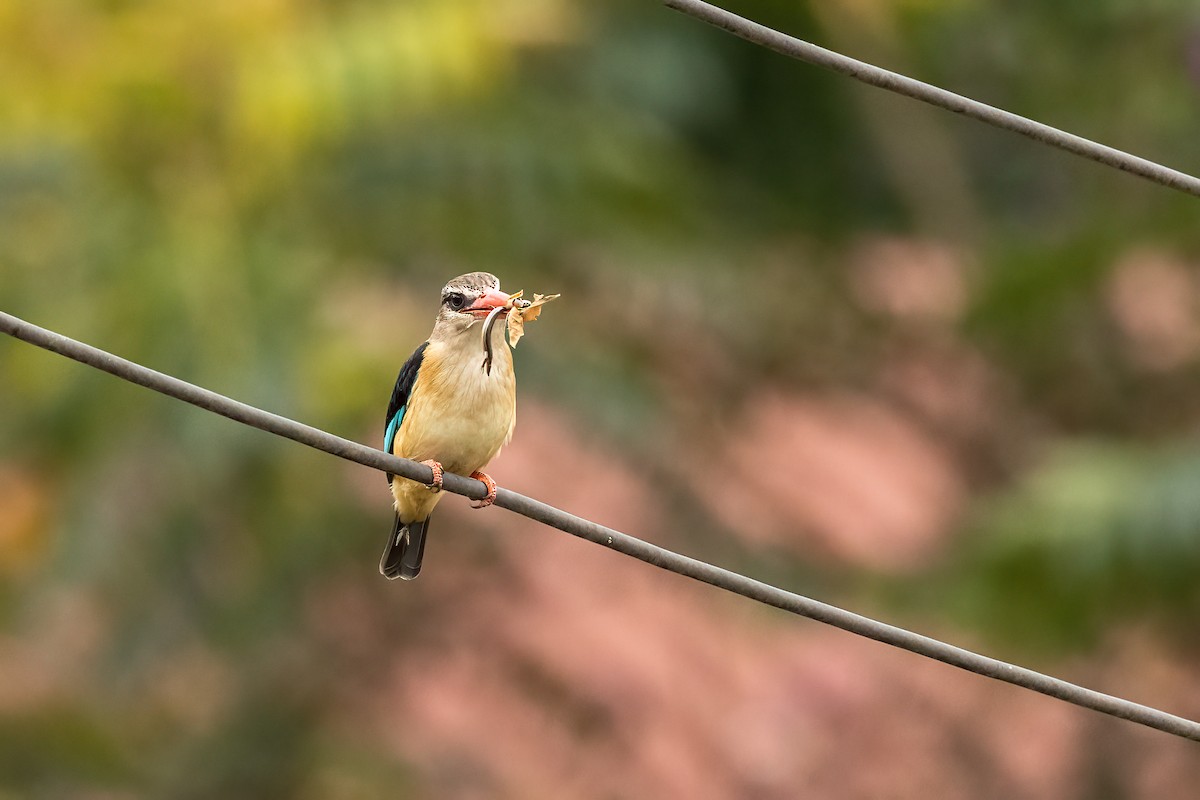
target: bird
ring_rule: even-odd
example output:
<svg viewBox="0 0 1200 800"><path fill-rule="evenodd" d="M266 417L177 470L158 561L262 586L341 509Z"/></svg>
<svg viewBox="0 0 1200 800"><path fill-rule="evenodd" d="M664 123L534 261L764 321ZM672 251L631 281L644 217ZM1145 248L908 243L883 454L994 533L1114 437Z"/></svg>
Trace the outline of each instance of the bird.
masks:
<svg viewBox="0 0 1200 800"><path fill-rule="evenodd" d="M504 325L492 325L490 351L495 355L484 369L483 321L497 308L505 316L514 299L501 290L499 278L487 272L472 272L452 279L442 289L439 309L430 335L401 367L388 405L384 438L385 452L429 465L434 477L429 485L390 474L386 475L394 500L395 520L380 562L380 572L389 579L413 580L420 572L431 515L442 496L442 478L445 471L468 475L485 483L487 496L471 506L484 509L496 500L495 480L481 471L512 438L516 416L515 376L511 351L504 343Z"/></svg>

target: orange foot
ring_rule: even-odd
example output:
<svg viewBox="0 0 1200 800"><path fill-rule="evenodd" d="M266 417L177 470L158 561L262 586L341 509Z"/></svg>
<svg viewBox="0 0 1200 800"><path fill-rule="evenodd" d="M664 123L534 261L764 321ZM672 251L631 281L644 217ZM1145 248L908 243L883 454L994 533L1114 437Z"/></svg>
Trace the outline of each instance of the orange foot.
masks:
<svg viewBox="0 0 1200 800"><path fill-rule="evenodd" d="M484 483L488 492L484 499L478 500L473 500L470 504L472 508L480 509L492 505L495 501L497 493L497 487L495 482L488 474L478 471L473 471L470 476Z"/></svg>
<svg viewBox="0 0 1200 800"><path fill-rule="evenodd" d="M442 465L436 461L431 459L419 462L431 468L433 474L433 478L432 482L426 485L431 491L436 492L441 491L443 484L443 475L444 471Z"/></svg>

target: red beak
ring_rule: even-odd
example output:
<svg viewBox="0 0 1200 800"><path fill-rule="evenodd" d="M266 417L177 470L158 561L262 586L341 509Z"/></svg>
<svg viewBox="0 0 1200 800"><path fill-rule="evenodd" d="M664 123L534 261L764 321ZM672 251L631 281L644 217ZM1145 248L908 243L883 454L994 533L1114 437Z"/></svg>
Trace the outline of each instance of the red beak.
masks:
<svg viewBox="0 0 1200 800"><path fill-rule="evenodd" d="M473 305L465 310L478 318L485 317L494 309L506 306L512 301L510 295L499 290L489 290L478 298Z"/></svg>

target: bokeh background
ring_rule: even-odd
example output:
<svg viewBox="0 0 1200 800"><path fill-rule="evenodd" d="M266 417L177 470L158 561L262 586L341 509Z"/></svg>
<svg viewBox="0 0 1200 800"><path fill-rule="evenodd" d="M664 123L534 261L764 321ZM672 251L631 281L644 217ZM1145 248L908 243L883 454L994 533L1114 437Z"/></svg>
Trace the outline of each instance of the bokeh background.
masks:
<svg viewBox="0 0 1200 800"><path fill-rule="evenodd" d="M515 440L490 470L502 484L644 538L831 602L1186 716L1200 717L1200 208L1196 200L782 58L643 0L215 0L0 0L0 286L3 310L243 400L374 445L397 368L427 333L445 279L478 268L499 273L508 289L562 293L517 349L521 409ZM1192 745L765 609L496 510L473 513L459 497L441 505L419 582L388 584L375 569L392 516L383 476L194 409L14 341L0 341L0 797L9 798L1115 798L1192 798L1200 781L1200 752ZM739 0L732 9L851 54L1193 172L1200 170L1200 17L1192 0L1055 2L981 0Z"/></svg>

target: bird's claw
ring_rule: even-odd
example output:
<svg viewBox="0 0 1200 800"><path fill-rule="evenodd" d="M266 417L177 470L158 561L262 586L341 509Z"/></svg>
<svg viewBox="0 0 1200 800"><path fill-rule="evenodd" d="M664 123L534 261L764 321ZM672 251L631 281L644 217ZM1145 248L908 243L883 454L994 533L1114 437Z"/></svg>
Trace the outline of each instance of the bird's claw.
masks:
<svg viewBox="0 0 1200 800"><path fill-rule="evenodd" d="M419 462L431 468L433 474L433 478L432 482L426 485L431 491L436 492L441 491L443 486L443 478L444 470L441 464L434 460L430 459Z"/></svg>
<svg viewBox="0 0 1200 800"><path fill-rule="evenodd" d="M473 500L470 504L472 508L480 509L491 505L495 502L497 493L497 486L494 480L487 474L479 471L475 471L469 476L484 483L487 489L487 494L483 499L477 500Z"/></svg>

